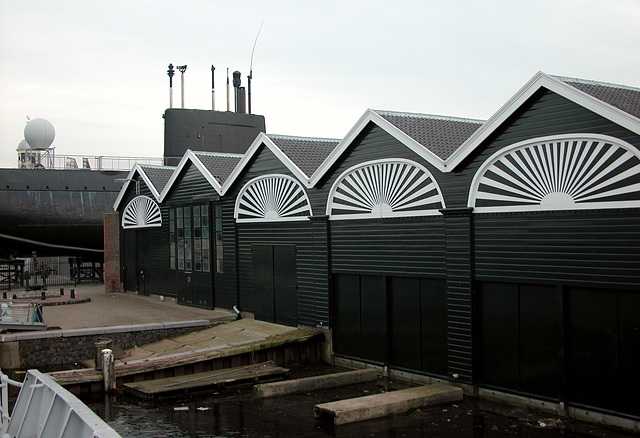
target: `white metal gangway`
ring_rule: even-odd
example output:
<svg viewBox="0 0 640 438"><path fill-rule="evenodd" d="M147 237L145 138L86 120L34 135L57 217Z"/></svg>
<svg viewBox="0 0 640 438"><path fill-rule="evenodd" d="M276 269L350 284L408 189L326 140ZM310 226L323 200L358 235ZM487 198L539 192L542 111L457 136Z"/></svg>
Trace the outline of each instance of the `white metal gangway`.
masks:
<svg viewBox="0 0 640 438"><path fill-rule="evenodd" d="M52 380L49 376L36 370L28 370L23 383L13 381L0 371L2 434L1 438L20 438L24 437L61 438L121 438L119 434L99 417L81 401L72 394ZM17 386L21 388L11 416L8 411L8 385Z"/></svg>

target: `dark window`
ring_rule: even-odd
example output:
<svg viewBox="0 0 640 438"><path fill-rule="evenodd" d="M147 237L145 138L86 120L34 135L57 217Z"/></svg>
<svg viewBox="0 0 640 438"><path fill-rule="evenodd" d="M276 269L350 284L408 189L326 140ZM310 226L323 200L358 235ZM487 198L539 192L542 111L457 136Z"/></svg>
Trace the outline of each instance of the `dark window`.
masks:
<svg viewBox="0 0 640 438"><path fill-rule="evenodd" d="M173 208L169 211L170 269L210 272L210 264L209 213L207 204Z"/></svg>
<svg viewBox="0 0 640 438"><path fill-rule="evenodd" d="M223 248L224 250L223 242L222 219L222 206L218 203L215 207L215 244L216 268L216 272L221 273L223 272Z"/></svg>

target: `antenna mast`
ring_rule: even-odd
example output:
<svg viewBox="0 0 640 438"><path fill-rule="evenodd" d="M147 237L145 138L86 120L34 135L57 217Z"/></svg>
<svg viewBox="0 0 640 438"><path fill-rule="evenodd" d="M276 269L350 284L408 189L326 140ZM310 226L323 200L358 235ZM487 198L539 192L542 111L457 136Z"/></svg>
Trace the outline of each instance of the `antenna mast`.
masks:
<svg viewBox="0 0 640 438"><path fill-rule="evenodd" d="M260 27L253 45L250 62L250 72L247 78L248 80L248 114L252 114L251 96L251 92L252 70L252 65L254 53L258 38L260 34L262 27L264 23L264 20L263 20Z"/></svg>

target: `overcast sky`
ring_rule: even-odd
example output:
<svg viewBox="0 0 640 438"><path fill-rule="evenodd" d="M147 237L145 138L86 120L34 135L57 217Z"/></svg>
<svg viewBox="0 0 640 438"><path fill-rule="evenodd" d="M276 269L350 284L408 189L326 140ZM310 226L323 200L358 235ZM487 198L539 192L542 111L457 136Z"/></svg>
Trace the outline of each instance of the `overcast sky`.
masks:
<svg viewBox="0 0 640 438"><path fill-rule="evenodd" d="M640 0L428 1L327 0L319 1L112 0L105 2L82 0L0 0L0 167L17 167L16 148L22 138L27 117L48 119L56 129L56 154L159 156L163 155L163 112L169 105L168 64L185 65L185 108L211 109L211 64L216 66L216 110L226 110L226 70L240 70L245 87L255 39L262 24L253 59L252 112L266 116L267 133L302 136L343 138L367 108L424 113L482 119L488 119L538 71L548 73L640 87ZM174 77L174 107L180 107L180 73Z"/></svg>

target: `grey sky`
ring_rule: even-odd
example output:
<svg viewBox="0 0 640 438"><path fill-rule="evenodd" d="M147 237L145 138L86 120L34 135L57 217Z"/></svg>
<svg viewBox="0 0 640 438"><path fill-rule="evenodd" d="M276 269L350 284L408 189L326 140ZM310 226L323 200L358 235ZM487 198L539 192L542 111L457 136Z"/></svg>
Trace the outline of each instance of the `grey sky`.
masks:
<svg viewBox="0 0 640 438"><path fill-rule="evenodd" d="M23 138L26 116L47 118L56 128L56 154L162 156L163 147L163 112L169 105L167 64L188 64L185 76L185 107L211 109L210 66L216 66L216 109L226 110L226 70L240 70L245 87L252 47L260 25L264 23L253 58L252 111L265 116L268 133L342 138L368 108L487 119L538 71L640 87L640 0L436 1L331 1L215 1L113 0L109 2L57 0L0 0L0 167L16 167L16 147ZM180 74L174 76L174 106L180 106Z"/></svg>

